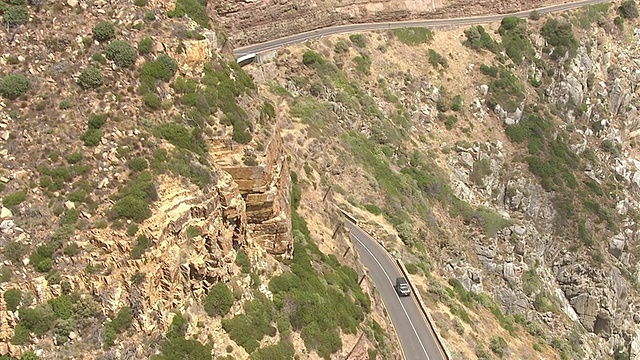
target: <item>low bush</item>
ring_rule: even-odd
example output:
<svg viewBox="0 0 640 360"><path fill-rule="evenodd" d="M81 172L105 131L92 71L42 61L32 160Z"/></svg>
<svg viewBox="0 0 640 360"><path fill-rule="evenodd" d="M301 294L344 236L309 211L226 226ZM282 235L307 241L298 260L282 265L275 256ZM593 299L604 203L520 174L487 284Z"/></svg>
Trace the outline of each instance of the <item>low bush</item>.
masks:
<svg viewBox="0 0 640 360"><path fill-rule="evenodd" d="M571 23L558 20L554 18L549 18L541 30L541 34L549 44L554 47L551 57L554 61L562 57L568 52L571 58L575 55L579 44L573 33Z"/></svg>
<svg viewBox="0 0 640 360"><path fill-rule="evenodd" d="M167 54L159 54L154 60L148 61L143 65L142 70L142 75L145 77L149 77L153 79L160 80L167 82L172 79L178 69L178 65L176 61Z"/></svg>
<svg viewBox="0 0 640 360"><path fill-rule="evenodd" d="M407 28L403 28L395 29L391 30L391 34L399 41L407 45L415 46L416 45L432 43L434 36L433 32L429 29L424 27L409 27Z"/></svg>
<svg viewBox="0 0 640 360"><path fill-rule="evenodd" d="M152 38L148 37L145 37L139 41L137 46L139 54L144 55L151 53L153 49L153 42Z"/></svg>
<svg viewBox="0 0 640 360"><path fill-rule="evenodd" d="M115 37L115 27L113 23L108 21L101 21L96 24L92 30L92 35L94 39L100 42L104 42L109 40Z"/></svg>
<svg viewBox="0 0 640 360"><path fill-rule="evenodd" d="M429 48L428 53L428 61L433 67L437 69L439 68L446 69L448 66L448 62L446 58L434 50Z"/></svg>
<svg viewBox="0 0 640 360"><path fill-rule="evenodd" d="M5 76L0 79L0 95L5 98L11 100L15 99L27 92L31 86L30 82L23 74L14 73Z"/></svg>
<svg viewBox="0 0 640 360"><path fill-rule="evenodd" d="M114 40L108 44L105 50L106 58L114 62L118 67L125 68L129 68L133 66L137 58L137 54L133 47L127 42L122 40Z"/></svg>
<svg viewBox="0 0 640 360"><path fill-rule="evenodd" d="M16 311L21 302L22 294L21 289L12 288L7 290L3 293L3 298L6 304L9 311Z"/></svg>
<svg viewBox="0 0 640 360"><path fill-rule="evenodd" d="M87 66L81 73L78 78L77 82L83 89L87 89L96 88L102 85L104 81L104 78L101 72L98 68L91 66Z"/></svg>
<svg viewBox="0 0 640 360"><path fill-rule="evenodd" d="M463 45L476 50L480 50L485 49L490 51L494 53L498 53L500 49L499 44L494 40L491 37L482 26L478 25L479 26L474 26L465 31L466 40L463 43Z"/></svg>
<svg viewBox="0 0 640 360"><path fill-rule="evenodd" d="M152 174L148 172L143 172L131 178L129 182L122 188L118 192L114 197L117 201L112 207L109 215L111 219L123 218L132 220L136 222L141 222L151 216L150 204L157 200L157 192L154 184L154 180Z"/></svg>
<svg viewBox="0 0 640 360"><path fill-rule="evenodd" d="M13 207L18 205L22 203L26 198L26 192L22 190L5 195L3 198L3 206L8 207Z"/></svg>
<svg viewBox="0 0 640 360"><path fill-rule="evenodd" d="M324 64L326 61L321 55L311 50L307 50L303 55L302 60L303 64L306 65L320 64Z"/></svg>
<svg viewBox="0 0 640 360"><path fill-rule="evenodd" d="M222 282L217 282L209 291L209 292L205 298L203 304L205 311L209 316L224 316L228 314L234 301L234 295L226 284Z"/></svg>
<svg viewBox="0 0 640 360"><path fill-rule="evenodd" d="M367 40L365 36L362 34L351 34L349 37L350 41L355 44L359 47L361 48L365 48L367 44Z"/></svg>
<svg viewBox="0 0 640 360"><path fill-rule="evenodd" d="M203 138L199 129L190 129L179 124L175 123L166 123L168 124L163 124L156 128L155 135L168 141L176 147L192 151L195 153L200 154L206 152L207 146Z"/></svg>
<svg viewBox="0 0 640 360"><path fill-rule="evenodd" d="M157 94L150 92L143 94L142 99L145 106L151 110L156 110L161 108L162 106L162 100Z"/></svg>
<svg viewBox="0 0 640 360"><path fill-rule="evenodd" d="M2 20L5 25L9 27L13 27L19 25L25 24L28 20L29 16L27 8L25 6L17 5L10 5L3 9L4 12Z"/></svg>

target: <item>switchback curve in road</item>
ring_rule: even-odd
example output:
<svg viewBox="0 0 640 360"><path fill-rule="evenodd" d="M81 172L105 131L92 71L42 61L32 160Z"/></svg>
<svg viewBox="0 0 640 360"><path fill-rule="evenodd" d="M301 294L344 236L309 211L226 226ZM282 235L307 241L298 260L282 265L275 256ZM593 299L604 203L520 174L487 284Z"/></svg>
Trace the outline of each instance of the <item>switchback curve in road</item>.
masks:
<svg viewBox="0 0 640 360"><path fill-rule="evenodd" d="M532 11L536 10L542 14L569 10L589 5L600 3L611 2L600 0L581 0L562 4L554 5L520 12L505 14L499 14L459 18L454 18L423 20L413 20L392 22L374 23L367 23L340 25L323 28L275 39L258 44L254 44L236 48L233 52L236 58L249 54L257 54L273 50L285 46L306 41L312 39L336 34L390 29L408 27L432 27L469 25L486 23L498 21L507 16L516 16L524 18L528 17Z"/></svg>

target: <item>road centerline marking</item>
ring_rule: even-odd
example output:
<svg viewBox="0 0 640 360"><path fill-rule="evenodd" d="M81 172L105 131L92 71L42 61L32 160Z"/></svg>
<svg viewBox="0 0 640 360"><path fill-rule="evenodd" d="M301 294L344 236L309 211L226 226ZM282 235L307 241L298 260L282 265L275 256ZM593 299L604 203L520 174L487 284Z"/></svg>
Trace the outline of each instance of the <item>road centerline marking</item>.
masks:
<svg viewBox="0 0 640 360"><path fill-rule="evenodd" d="M398 295L394 289L394 293L399 302L402 309L421 347L428 360L431 360L427 351L426 350L410 317ZM368 247L355 235L351 232L351 236L363 246L367 252L371 255L374 260L378 265L385 275L391 285L393 286L391 279L386 271L382 265Z"/></svg>

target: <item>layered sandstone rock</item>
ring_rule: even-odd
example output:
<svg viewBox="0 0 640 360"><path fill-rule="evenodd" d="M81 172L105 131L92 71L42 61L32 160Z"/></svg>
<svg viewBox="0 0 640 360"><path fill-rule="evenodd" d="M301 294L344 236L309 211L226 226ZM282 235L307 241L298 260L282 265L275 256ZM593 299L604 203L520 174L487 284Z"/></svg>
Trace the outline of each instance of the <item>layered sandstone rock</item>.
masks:
<svg viewBox="0 0 640 360"><path fill-rule="evenodd" d="M275 131L268 143L259 164L254 166L222 166L223 170L231 174L246 202L247 234L261 247L271 254L287 257L292 256L293 248L293 243L291 235L291 213L289 199L291 188L288 164L284 152L283 140L278 131Z"/></svg>

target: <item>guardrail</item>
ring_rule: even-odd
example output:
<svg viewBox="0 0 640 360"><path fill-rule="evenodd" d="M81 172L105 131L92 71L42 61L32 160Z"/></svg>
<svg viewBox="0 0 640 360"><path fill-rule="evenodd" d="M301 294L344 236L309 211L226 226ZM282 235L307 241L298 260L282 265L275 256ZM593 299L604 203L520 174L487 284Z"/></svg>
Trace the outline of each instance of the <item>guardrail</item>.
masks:
<svg viewBox="0 0 640 360"><path fill-rule="evenodd" d="M401 259L397 258L396 257L396 261L402 273L409 284L421 311L423 312L427 319L428 324L432 331L436 340L443 351L445 356L448 360L452 359L452 357L445 345L438 331L434 325L434 321L429 312L427 308L424 304L421 295L416 287L411 280L408 272Z"/></svg>

